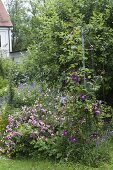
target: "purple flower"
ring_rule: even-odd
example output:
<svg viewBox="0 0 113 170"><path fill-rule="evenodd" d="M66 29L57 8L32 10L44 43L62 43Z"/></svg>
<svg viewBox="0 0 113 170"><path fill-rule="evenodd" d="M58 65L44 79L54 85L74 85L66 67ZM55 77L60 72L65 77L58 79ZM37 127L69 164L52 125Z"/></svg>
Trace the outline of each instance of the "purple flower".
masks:
<svg viewBox="0 0 113 170"><path fill-rule="evenodd" d="M86 81L89 81L91 79L89 78L85 78Z"/></svg>
<svg viewBox="0 0 113 170"><path fill-rule="evenodd" d="M81 94L80 99L83 101L85 101L87 97L87 96L83 94Z"/></svg>
<svg viewBox="0 0 113 170"><path fill-rule="evenodd" d="M66 97L62 96L60 98L60 102L64 104L65 102L66 104Z"/></svg>
<svg viewBox="0 0 113 170"><path fill-rule="evenodd" d="M84 110L87 114L89 112L88 108L85 108Z"/></svg>
<svg viewBox="0 0 113 170"><path fill-rule="evenodd" d="M32 111L33 114L36 113L36 109L33 108Z"/></svg>
<svg viewBox="0 0 113 170"><path fill-rule="evenodd" d="M73 81L77 82L78 84L79 80L79 77L77 75L73 74L71 77Z"/></svg>
<svg viewBox="0 0 113 170"><path fill-rule="evenodd" d="M71 137L70 139L71 143L72 141L73 143L78 141L78 138L76 137Z"/></svg>
<svg viewBox="0 0 113 170"><path fill-rule="evenodd" d="M99 133L94 133L90 136L94 139L97 139L99 135L97 134Z"/></svg>
<svg viewBox="0 0 113 170"><path fill-rule="evenodd" d="M8 125L6 127L6 132L12 132L12 128Z"/></svg>
<svg viewBox="0 0 113 170"><path fill-rule="evenodd" d="M8 140L12 139L12 136L11 135L7 135L6 138Z"/></svg>
<svg viewBox="0 0 113 170"><path fill-rule="evenodd" d="M104 123L108 124L111 123L112 119L112 117L105 117L103 118L104 122Z"/></svg>
<svg viewBox="0 0 113 170"><path fill-rule="evenodd" d="M93 111L95 114L96 115L100 115L101 113L101 111L98 105L96 103L93 107Z"/></svg>
<svg viewBox="0 0 113 170"><path fill-rule="evenodd" d="M13 116L10 115L8 118L8 121L9 125L13 126L14 120Z"/></svg>
<svg viewBox="0 0 113 170"><path fill-rule="evenodd" d="M64 136L67 136L69 134L67 130L66 129L63 133Z"/></svg>
<svg viewBox="0 0 113 170"><path fill-rule="evenodd" d="M34 132L33 131L30 135L31 138L36 139L38 137L38 133Z"/></svg>
<svg viewBox="0 0 113 170"><path fill-rule="evenodd" d="M34 119L32 119L32 124L33 126L37 126L37 121Z"/></svg>
<svg viewBox="0 0 113 170"><path fill-rule="evenodd" d="M12 133L12 137L19 136L23 135L22 134L18 132L13 131L15 132Z"/></svg>
<svg viewBox="0 0 113 170"><path fill-rule="evenodd" d="M95 114L98 115L102 114L101 113L101 111L99 110L95 110Z"/></svg>

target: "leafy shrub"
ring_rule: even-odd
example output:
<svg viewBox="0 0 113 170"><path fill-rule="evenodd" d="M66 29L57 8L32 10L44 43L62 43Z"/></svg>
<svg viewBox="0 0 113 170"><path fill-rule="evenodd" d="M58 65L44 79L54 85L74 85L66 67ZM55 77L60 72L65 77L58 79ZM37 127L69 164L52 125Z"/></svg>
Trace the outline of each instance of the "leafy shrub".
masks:
<svg viewBox="0 0 113 170"><path fill-rule="evenodd" d="M6 95L4 94L7 93L8 89L8 80L3 78L4 77L0 76L0 96Z"/></svg>
<svg viewBox="0 0 113 170"><path fill-rule="evenodd" d="M23 109L22 113L17 113L13 116L14 115L9 115L8 120L8 124L6 127L6 133L3 140L5 143L3 144L6 144L5 148L7 155L12 156L20 154L24 155L28 155L30 154L37 149L38 152L39 150L39 153L43 151L44 152L48 149L46 145L47 145L49 139L56 134L55 129L56 126L57 128L57 119L56 117L56 122L54 121L55 124L53 126L52 120L53 122L53 116L46 110L42 108L41 104L36 103L34 107L23 107ZM45 142L45 146L44 148L44 144ZM49 117L48 119L46 118Z"/></svg>
<svg viewBox="0 0 113 170"><path fill-rule="evenodd" d="M87 164L91 164L96 166L102 161L108 159L108 155L103 151L102 153L101 149L103 136L104 131L111 125L111 119L109 122L102 120L108 116L112 116L112 110L100 101L95 100L95 98L87 93L81 86L80 82L76 81L75 76L71 76L68 82L71 89L65 96L56 96L56 98L52 98L46 93L42 95L38 99L32 107L24 106L21 111L17 112L8 116L8 123L2 139L1 142L2 148L2 152L6 153L8 157L23 156L46 157L50 158L59 159L70 160L81 161ZM88 155L91 157L87 160Z"/></svg>
<svg viewBox="0 0 113 170"><path fill-rule="evenodd" d="M15 64L16 66L15 62L14 62L10 59L8 59L0 58L0 62L2 71L0 73L1 73L0 76L4 77L5 78L9 78L9 75L10 71L14 66Z"/></svg>
<svg viewBox="0 0 113 170"><path fill-rule="evenodd" d="M3 77L0 76L0 89L1 89L7 86L8 84L8 80L3 78Z"/></svg>
<svg viewBox="0 0 113 170"><path fill-rule="evenodd" d="M80 69L78 71L74 71L68 74L68 76L65 80L65 85L62 92L56 89L49 89L47 85L41 84L44 86L40 89L36 84L24 84L16 85L14 98L15 106L19 107L23 105L22 109L16 112L11 111L8 115L8 119L3 123L6 127L4 132L1 141L1 152L5 154L10 157L21 156L29 156L46 157L57 159L72 160L85 162L88 164L94 164L95 166L103 160L103 158L108 159L108 155L105 155L105 152L101 152L100 148L102 145L103 136L106 131L107 130L112 128L112 108L107 106L103 101L96 100L95 92L100 84L95 84L95 82L91 75L92 73L88 68L84 78L84 70ZM87 155L90 155L90 159L87 160ZM98 152L96 154L96 147L98 148ZM36 97L37 101L33 104ZM44 87L46 89L44 92Z"/></svg>
<svg viewBox="0 0 113 170"><path fill-rule="evenodd" d="M18 109L13 108L9 105L7 104L5 104L1 106L1 110L0 119L0 132L3 133L4 132L6 127L8 123L8 115L13 114L15 111L16 110Z"/></svg>

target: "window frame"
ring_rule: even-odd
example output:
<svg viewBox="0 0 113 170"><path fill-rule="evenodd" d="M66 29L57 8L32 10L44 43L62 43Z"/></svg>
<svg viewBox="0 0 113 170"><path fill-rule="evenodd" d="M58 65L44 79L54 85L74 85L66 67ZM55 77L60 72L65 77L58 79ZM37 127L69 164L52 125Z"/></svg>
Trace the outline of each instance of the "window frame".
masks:
<svg viewBox="0 0 113 170"><path fill-rule="evenodd" d="M0 49L2 45L1 36L0 34L0 36Z"/></svg>

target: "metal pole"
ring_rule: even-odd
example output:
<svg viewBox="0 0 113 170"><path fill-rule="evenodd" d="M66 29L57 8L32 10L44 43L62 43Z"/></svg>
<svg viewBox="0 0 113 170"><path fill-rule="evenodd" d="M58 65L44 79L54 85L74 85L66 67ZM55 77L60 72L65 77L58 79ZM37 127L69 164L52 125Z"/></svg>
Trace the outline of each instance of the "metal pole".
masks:
<svg viewBox="0 0 113 170"><path fill-rule="evenodd" d="M82 61L83 65L84 77L84 86L86 90L86 83L85 70L85 52L84 39L84 32L82 27Z"/></svg>

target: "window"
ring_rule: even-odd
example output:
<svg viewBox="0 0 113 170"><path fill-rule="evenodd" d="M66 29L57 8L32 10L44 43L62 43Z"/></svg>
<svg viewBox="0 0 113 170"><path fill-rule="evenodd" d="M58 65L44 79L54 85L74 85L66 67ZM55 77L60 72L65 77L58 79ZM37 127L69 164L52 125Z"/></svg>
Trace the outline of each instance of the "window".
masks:
<svg viewBox="0 0 113 170"><path fill-rule="evenodd" d="M1 34L0 36L0 48L1 46Z"/></svg>

